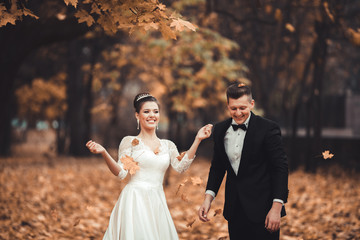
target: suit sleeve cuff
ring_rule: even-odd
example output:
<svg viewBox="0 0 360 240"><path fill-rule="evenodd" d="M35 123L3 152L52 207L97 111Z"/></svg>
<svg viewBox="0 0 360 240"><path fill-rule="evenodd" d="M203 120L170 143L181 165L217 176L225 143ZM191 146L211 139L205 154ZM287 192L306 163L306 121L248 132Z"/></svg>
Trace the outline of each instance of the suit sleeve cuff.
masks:
<svg viewBox="0 0 360 240"><path fill-rule="evenodd" d="M216 195L215 192L214 192L211 190L206 190L205 194L208 194L212 196L213 198L214 200Z"/></svg>
<svg viewBox="0 0 360 240"><path fill-rule="evenodd" d="M278 202L282 204L283 205L284 205L284 201L280 199L275 199L277 198L273 199L273 202Z"/></svg>

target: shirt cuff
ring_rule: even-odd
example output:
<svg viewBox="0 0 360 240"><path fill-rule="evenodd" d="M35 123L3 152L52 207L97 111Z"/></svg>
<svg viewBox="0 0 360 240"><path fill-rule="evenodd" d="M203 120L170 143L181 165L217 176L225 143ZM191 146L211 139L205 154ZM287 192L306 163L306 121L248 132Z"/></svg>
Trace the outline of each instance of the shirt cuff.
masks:
<svg viewBox="0 0 360 240"><path fill-rule="evenodd" d="M273 202L278 202L282 204L283 205L284 205L284 201L280 199L273 199Z"/></svg>
<svg viewBox="0 0 360 240"><path fill-rule="evenodd" d="M214 192L211 190L206 190L205 194L208 194L212 196L213 198L214 200L216 195L215 192Z"/></svg>

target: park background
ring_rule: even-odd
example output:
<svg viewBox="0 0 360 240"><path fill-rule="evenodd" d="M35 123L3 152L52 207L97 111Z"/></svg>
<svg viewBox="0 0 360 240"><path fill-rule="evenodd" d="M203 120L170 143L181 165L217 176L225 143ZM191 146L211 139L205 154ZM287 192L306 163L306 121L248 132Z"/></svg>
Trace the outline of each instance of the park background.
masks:
<svg viewBox="0 0 360 240"><path fill-rule="evenodd" d="M236 1L224 0L135 1L97 0L6 0L0 3L0 160L0 239L100 239L106 229L111 210L127 180L122 183L110 173L102 159L90 155L85 146L87 140L92 139L100 142L109 149L113 157L117 159L117 146L124 136L138 134L132 102L138 92L149 91L161 101L161 119L157 136L173 140L181 151L189 147L198 129L204 124L217 122L227 118L225 88L232 81L240 81L251 86L256 104L256 113L279 123L282 129L284 145L289 159L289 201L286 206L288 214L282 221L281 239L360 239L360 150L360 2L355 0L338 1L332 0L240 0ZM165 193L180 239L227 239L226 222L217 210L223 207L223 189L213 205L212 221L202 224L195 215L202 201L211 157L212 140L206 140L200 146L196 160L188 171L181 175L169 169L165 181ZM326 150L333 154L331 158L323 154Z"/></svg>

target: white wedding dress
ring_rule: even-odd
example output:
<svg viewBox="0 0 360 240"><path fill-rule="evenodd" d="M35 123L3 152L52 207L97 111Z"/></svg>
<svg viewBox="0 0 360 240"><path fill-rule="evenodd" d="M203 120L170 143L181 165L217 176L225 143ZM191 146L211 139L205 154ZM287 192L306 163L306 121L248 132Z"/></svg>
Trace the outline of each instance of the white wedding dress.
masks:
<svg viewBox="0 0 360 240"><path fill-rule="evenodd" d="M108 227L104 235L103 240L169 240L178 239L178 235L171 216L167 206L165 195L163 189L163 180L165 172L170 164L177 172L182 172L189 168L193 160L188 158L186 153L180 162L177 158L179 153L174 143L168 140L160 140L161 146L158 153L156 154L138 138L133 136L126 136L121 142L119 148L119 159L126 155L133 157L140 168L136 173L132 175L130 180L121 193L116 204L113 209L110 218ZM124 179L129 172L123 169L120 159L118 162L121 168L118 178ZM137 145L133 146L132 142L135 138L139 141Z"/></svg>

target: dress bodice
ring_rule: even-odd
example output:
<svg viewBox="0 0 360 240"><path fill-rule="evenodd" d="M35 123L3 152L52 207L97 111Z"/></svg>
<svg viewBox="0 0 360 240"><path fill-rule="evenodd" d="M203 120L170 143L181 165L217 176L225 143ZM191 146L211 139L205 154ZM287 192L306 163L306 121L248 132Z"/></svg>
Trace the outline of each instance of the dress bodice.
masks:
<svg viewBox="0 0 360 240"><path fill-rule="evenodd" d="M162 186L164 175L170 164L176 171L181 172L185 171L191 164L193 160L188 158L187 154L180 160L176 158L179 154L175 144L169 140L161 139L158 153L154 153L149 146L146 145L140 138L132 136L126 136L121 142L119 148L119 158L118 163L121 168L118 176L122 179L126 177L127 173L123 168L120 158L126 155L130 156L137 162L140 169L133 174L128 184L133 185L140 185L146 187L157 187Z"/></svg>

